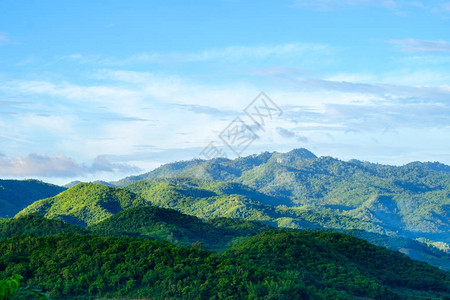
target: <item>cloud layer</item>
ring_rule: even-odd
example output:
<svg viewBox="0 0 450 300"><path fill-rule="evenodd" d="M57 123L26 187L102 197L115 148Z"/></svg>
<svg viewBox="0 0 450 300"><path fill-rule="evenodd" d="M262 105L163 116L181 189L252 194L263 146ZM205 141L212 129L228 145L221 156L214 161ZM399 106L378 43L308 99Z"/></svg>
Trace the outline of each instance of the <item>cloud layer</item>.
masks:
<svg viewBox="0 0 450 300"><path fill-rule="evenodd" d="M127 173L132 172L134 173L142 170L138 168L124 164L111 163L103 156L96 157L90 165L76 163L72 158L68 157L63 154L49 155L42 155L33 153L25 156L10 158L4 156L0 156L0 176L12 176L25 177L30 176L47 177L70 178L105 172L114 172Z"/></svg>

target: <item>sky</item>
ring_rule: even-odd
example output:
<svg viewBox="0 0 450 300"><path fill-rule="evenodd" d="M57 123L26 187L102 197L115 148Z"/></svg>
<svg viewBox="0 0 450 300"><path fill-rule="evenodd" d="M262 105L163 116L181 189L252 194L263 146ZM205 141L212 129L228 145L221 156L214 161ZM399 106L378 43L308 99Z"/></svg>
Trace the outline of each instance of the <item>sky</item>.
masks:
<svg viewBox="0 0 450 300"><path fill-rule="evenodd" d="M190 1L149 1L137 0L61 1L51 0L29 1L0 0L0 178L34 178L58 184L73 181L112 180L147 172L165 163L196 158L205 159L221 155L231 158L269 151L286 152L295 148L305 148L320 156L325 155L345 160L356 159L385 164L400 165L415 161L438 161L450 165L450 1L354 0L296 0L250 1L228 0Z"/></svg>

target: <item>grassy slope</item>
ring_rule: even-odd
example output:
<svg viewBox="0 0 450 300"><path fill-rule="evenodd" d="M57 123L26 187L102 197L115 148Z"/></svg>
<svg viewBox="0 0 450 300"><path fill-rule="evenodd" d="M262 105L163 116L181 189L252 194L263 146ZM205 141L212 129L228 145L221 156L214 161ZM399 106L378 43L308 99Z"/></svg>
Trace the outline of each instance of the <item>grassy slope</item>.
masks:
<svg viewBox="0 0 450 300"><path fill-rule="evenodd" d="M20 216L32 213L36 213L54 219L59 219L71 224L84 226L96 223L107 218L112 215L127 208L146 205L146 203L143 199L133 193L123 189L110 187L102 185L90 183L81 183L73 187L56 196L37 201L32 204L16 215Z"/></svg>

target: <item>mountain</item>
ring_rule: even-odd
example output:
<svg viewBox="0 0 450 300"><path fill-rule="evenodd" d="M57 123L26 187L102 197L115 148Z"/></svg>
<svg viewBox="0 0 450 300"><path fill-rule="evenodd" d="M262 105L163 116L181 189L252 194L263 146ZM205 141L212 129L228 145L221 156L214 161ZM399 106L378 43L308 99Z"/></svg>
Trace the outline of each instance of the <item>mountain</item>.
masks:
<svg viewBox="0 0 450 300"><path fill-rule="evenodd" d="M204 213L193 208L187 209L186 199L211 206L213 199L224 213L227 205L231 210L237 205L242 207L241 211L252 211L248 219L277 222L292 227L324 226L328 228L349 229L361 229L384 234L396 234L411 238L425 238L450 244L450 167L439 163L425 163L415 162L401 166L390 166L352 160L346 162L330 157L317 157L306 149L296 149L286 153L268 152L232 160L226 159L216 159L208 161L198 160L179 162L164 165L146 174L124 179L116 184L129 184L124 187L139 194L148 201L160 206L177 208L181 211L203 217ZM215 191L210 189L210 182L223 182L235 187L234 191ZM199 188L216 194L208 197L189 196L187 190L198 190ZM163 183L174 196L171 200L163 199L164 192L155 192L162 189ZM224 196L239 195L236 202L223 200ZM235 214L228 212L227 216L245 218L245 212ZM324 218L317 223L311 215L318 214ZM195 183L192 188L181 182L189 180ZM209 198L209 202L201 201L197 198ZM215 213L207 208L208 213ZM261 217L254 217L259 213ZM357 223L356 227L350 223ZM157 189L156 182L160 185Z"/></svg>
<svg viewBox="0 0 450 300"><path fill-rule="evenodd" d="M275 154L276 159L292 163L298 163L298 161L309 160L317 158L312 152L302 148L303 149L295 149L287 153L282 154L276 153L265 152L258 155L255 154L247 157L231 160L224 158L218 158L206 161L197 159L166 164L148 173L136 176L132 176L110 183L116 186L126 186L136 181L159 178L189 177L222 180L232 180L242 175L244 172L266 163L273 158Z"/></svg>
<svg viewBox="0 0 450 300"><path fill-rule="evenodd" d="M65 188L70 188L82 182L78 180L74 180L76 181L72 181L64 185Z"/></svg>
<svg viewBox="0 0 450 300"><path fill-rule="evenodd" d="M447 166L439 163L426 163L414 162L400 167L375 164L353 160L346 162L330 157L318 157L304 149L296 149L286 153L268 152L232 160L220 158L208 161L197 160L178 162L164 165L149 173L124 179L121 183L132 182L121 189L91 183L78 185L64 192L61 197L55 197L37 202L24 210L23 214L32 212L84 226L98 223L127 208L152 205L164 208L175 209L183 213L203 219L219 218L223 217L261 222L271 226L301 229L310 228L350 231L359 230L388 236L390 247L402 251L412 257L447 269L449 256L435 253L432 245L426 249L417 244L409 243L409 247L396 247L394 241L398 238L420 240L445 250L450 242L450 173ZM196 235L187 233L186 228L178 228L183 234L177 238L170 238L188 245ZM117 204L117 198L107 195L115 193L138 200L134 203L124 200L125 205ZM174 229L167 221L164 226L167 238ZM201 240L206 247L214 248L209 240ZM374 236L362 235L369 240ZM132 230L126 234L138 234ZM98 196L103 193L107 196Z"/></svg>
<svg viewBox="0 0 450 300"><path fill-rule="evenodd" d="M217 253L189 247L178 247L166 242L127 237L101 237L92 235L66 234L43 236L16 236L0 241L0 281L20 272L24 278L24 284L45 291L54 299L132 298L173 299L351 299L358 297L368 299L403 299L408 296L418 296L436 299L450 297L450 273L410 259L403 254L372 245L360 239L341 233L277 230L269 230L238 243L223 253Z"/></svg>
<svg viewBox="0 0 450 300"><path fill-rule="evenodd" d="M37 200L54 196L65 190L65 188L35 180L0 180L0 217L12 217L20 211Z"/></svg>
<svg viewBox="0 0 450 300"><path fill-rule="evenodd" d="M398 251L406 255L415 260L426 262L431 265L450 271L450 253L439 249L434 246L408 238L397 236L390 236L358 230L351 230L344 233L366 240L375 245L385 247L389 249Z"/></svg>
<svg viewBox="0 0 450 300"><path fill-rule="evenodd" d="M18 213L16 217L34 213L53 219L58 219L70 224L84 226L93 224L103 220L116 213L128 208L147 205L142 198L131 192L126 190L92 183L81 183L72 187L56 196L40 200L35 202Z"/></svg>
<svg viewBox="0 0 450 300"><path fill-rule="evenodd" d="M87 228L91 233L106 236L118 236L125 235L137 237L142 237L160 240L167 240L177 245L196 245L201 246L207 249L222 250L230 246L238 240L255 235L263 231L271 229L272 227L259 223L222 218L209 220L206 222L195 217L183 214L175 210L162 208L151 206L141 207L129 208Z"/></svg>

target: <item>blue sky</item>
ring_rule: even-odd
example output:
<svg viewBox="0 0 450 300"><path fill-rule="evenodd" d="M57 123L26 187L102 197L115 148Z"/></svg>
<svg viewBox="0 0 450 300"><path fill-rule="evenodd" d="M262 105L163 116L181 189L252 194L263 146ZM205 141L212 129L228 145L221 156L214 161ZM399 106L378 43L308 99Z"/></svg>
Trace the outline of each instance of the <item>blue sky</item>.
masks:
<svg viewBox="0 0 450 300"><path fill-rule="evenodd" d="M329 155L345 160L353 158L375 162L398 165L413 161L437 161L450 164L450 1L295 0L277 1L47 1L0 1L0 178L35 178L61 184L74 180L116 179L148 171L163 163L201 157L202 150L212 142L230 158L236 155L218 137L237 116L252 129L257 137L240 155L248 155L265 151L288 151L293 148L305 147L318 155ZM243 110L263 91L283 112L267 121L263 129L254 124Z"/></svg>

